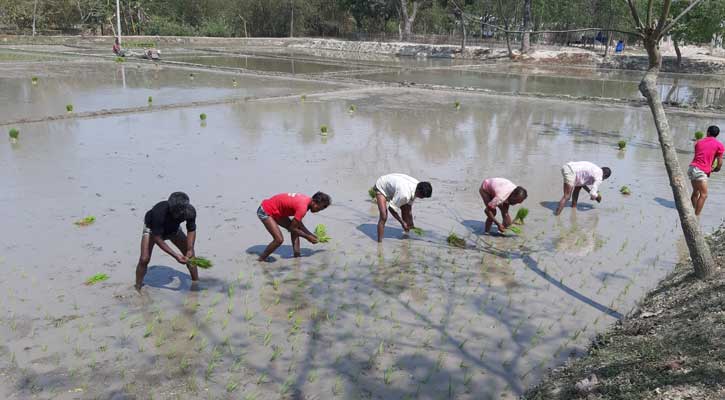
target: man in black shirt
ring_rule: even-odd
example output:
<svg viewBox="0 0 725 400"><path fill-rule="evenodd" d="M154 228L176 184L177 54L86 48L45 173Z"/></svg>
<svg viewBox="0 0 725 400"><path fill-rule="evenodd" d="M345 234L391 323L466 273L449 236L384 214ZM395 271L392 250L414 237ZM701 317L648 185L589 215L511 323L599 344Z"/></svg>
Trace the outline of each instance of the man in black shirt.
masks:
<svg viewBox="0 0 725 400"><path fill-rule="evenodd" d="M188 259L194 256L194 246L196 235L196 212L194 208L189 202L189 196L182 192L173 192L168 200L157 203L153 208L146 213L144 220L145 227L143 231L140 256L136 271L136 290L141 289L154 245L159 247L182 264L186 264L193 282L198 280L198 272L197 267L188 264ZM177 254L165 241L170 240L179 250L182 254ZM185 221L188 236L181 231L180 224Z"/></svg>

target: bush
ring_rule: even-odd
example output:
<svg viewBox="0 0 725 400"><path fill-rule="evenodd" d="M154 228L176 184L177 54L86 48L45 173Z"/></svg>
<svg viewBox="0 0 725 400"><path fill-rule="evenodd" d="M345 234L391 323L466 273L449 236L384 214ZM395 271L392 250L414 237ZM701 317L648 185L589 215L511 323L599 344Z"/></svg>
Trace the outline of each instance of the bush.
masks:
<svg viewBox="0 0 725 400"><path fill-rule="evenodd" d="M143 33L147 35L172 36L196 36L196 31L192 26L164 17L155 16L155 17L150 18L143 30Z"/></svg>
<svg viewBox="0 0 725 400"><path fill-rule="evenodd" d="M202 36L215 37L229 37L233 36L233 27L229 25L222 19L214 19L212 20L205 20L198 29L198 33Z"/></svg>

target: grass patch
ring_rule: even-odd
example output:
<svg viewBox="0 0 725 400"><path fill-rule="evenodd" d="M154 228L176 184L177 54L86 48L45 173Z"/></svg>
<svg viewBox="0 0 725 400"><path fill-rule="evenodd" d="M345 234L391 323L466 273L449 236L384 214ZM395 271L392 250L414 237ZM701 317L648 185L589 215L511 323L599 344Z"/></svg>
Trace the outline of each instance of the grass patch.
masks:
<svg viewBox="0 0 725 400"><path fill-rule="evenodd" d="M322 224L318 224L315 228L314 232L317 237L319 242L321 243L325 243L329 242L331 238L327 235L326 225Z"/></svg>
<svg viewBox="0 0 725 400"><path fill-rule="evenodd" d="M212 267L213 263L209 260L203 257L193 257L188 260L189 264L196 267L204 269L208 269Z"/></svg>
<svg viewBox="0 0 725 400"><path fill-rule="evenodd" d="M466 244L465 240L454 233L450 233L446 240L449 245L460 248L465 248Z"/></svg>
<svg viewBox="0 0 725 400"><path fill-rule="evenodd" d="M85 281L85 285L92 285L106 280L110 278L107 274L103 273L98 273L90 277Z"/></svg>
<svg viewBox="0 0 725 400"><path fill-rule="evenodd" d="M94 216L88 216L75 222L74 223L75 225L80 226L88 226L92 224L96 221L96 217Z"/></svg>

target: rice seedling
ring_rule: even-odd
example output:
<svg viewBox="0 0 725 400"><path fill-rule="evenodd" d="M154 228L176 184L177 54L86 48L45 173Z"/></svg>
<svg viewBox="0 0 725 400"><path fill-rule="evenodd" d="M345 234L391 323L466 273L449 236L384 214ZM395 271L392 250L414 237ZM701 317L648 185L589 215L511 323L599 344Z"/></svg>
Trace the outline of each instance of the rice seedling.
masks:
<svg viewBox="0 0 725 400"><path fill-rule="evenodd" d="M20 131L16 128L11 128L8 133L11 142L17 142L19 135Z"/></svg>
<svg viewBox="0 0 725 400"><path fill-rule="evenodd" d="M424 234L424 230L418 227L415 227L411 228L411 231L415 233L415 234L419 236L423 236Z"/></svg>
<svg viewBox="0 0 725 400"><path fill-rule="evenodd" d="M75 225L80 226L88 226L94 223L96 219L96 217L94 216L89 216L75 222L74 223Z"/></svg>
<svg viewBox="0 0 725 400"><path fill-rule="evenodd" d="M199 116L200 120L202 121L206 121L207 117L208 116L204 113L201 113Z"/></svg>
<svg viewBox="0 0 725 400"><path fill-rule="evenodd" d="M527 217L529 213L529 209L524 207L521 207L517 212L513 221L515 224L519 224L523 225L524 223L525 218Z"/></svg>
<svg viewBox="0 0 725 400"><path fill-rule="evenodd" d="M323 224L318 224L315 228L314 232L317 237L319 242L321 243L325 243L329 242L331 238L327 235L326 226Z"/></svg>
<svg viewBox="0 0 725 400"><path fill-rule="evenodd" d="M154 326L153 327L153 322L146 324L146 328L143 337L146 338L152 335Z"/></svg>
<svg viewBox="0 0 725 400"><path fill-rule="evenodd" d="M257 379L256 383L259 385L267 382L267 375L264 371Z"/></svg>
<svg viewBox="0 0 725 400"><path fill-rule="evenodd" d="M516 226L509 226L507 229L514 233L514 234L519 235L522 233L522 229L520 227Z"/></svg>
<svg viewBox="0 0 725 400"><path fill-rule="evenodd" d="M694 138L695 140L699 140L703 138L704 138L705 135L704 132L700 131L696 131L694 134Z"/></svg>
<svg viewBox="0 0 725 400"><path fill-rule="evenodd" d="M328 132L328 126L323 124L323 125L320 126L320 134L323 136L327 136Z"/></svg>
<svg viewBox="0 0 725 400"><path fill-rule="evenodd" d="M392 376L394 371L392 365L384 370L383 376L384 382L386 385L390 385L392 382Z"/></svg>
<svg viewBox="0 0 725 400"><path fill-rule="evenodd" d="M353 105L350 105L348 110L349 112L350 113L354 113L356 111L356 107L353 103Z"/></svg>
<svg viewBox="0 0 725 400"><path fill-rule="evenodd" d="M282 350L281 346L273 346L273 352L270 358L270 361L274 361L282 355Z"/></svg>
<svg viewBox="0 0 725 400"><path fill-rule="evenodd" d="M67 104L66 106L66 110L68 114L72 113L74 108L72 104Z"/></svg>
<svg viewBox="0 0 725 400"><path fill-rule="evenodd" d="M461 103L459 101L455 101L454 104L455 111L456 110L460 110L461 106Z"/></svg>
<svg viewBox="0 0 725 400"><path fill-rule="evenodd" d="M195 77L193 73L190 73L189 75L189 79L192 80L194 80Z"/></svg>
<svg viewBox="0 0 725 400"><path fill-rule="evenodd" d="M119 57L121 56L117 57L116 56L115 61L117 63L122 63L126 61L124 57Z"/></svg>
<svg viewBox="0 0 725 400"><path fill-rule="evenodd" d="M237 87L238 85L237 81L235 80L237 79L233 79L232 83L233 87Z"/></svg>
<svg viewBox="0 0 725 400"><path fill-rule="evenodd" d="M235 391L239 386L239 382L231 380L227 383L226 387L226 391L229 393L231 393Z"/></svg>
<svg viewBox="0 0 725 400"><path fill-rule="evenodd" d="M193 257L188 260L189 265L204 269L208 269L212 267L213 263L209 260L203 257Z"/></svg>
<svg viewBox="0 0 725 400"><path fill-rule="evenodd" d="M447 243L452 246L460 248L465 248L466 244L464 239L459 237L459 236L452 232L447 238Z"/></svg>
<svg viewBox="0 0 725 400"><path fill-rule="evenodd" d="M620 188L620 193L624 195L630 195L631 193L631 191L628 186L625 185Z"/></svg>
<svg viewBox="0 0 725 400"><path fill-rule="evenodd" d="M376 199L376 191L375 187L371 187L368 191L368 194L371 200L375 201Z"/></svg>
<svg viewBox="0 0 725 400"><path fill-rule="evenodd" d="M103 273L97 273L90 277L85 281L85 285L93 285L106 280L110 278L107 274Z"/></svg>
<svg viewBox="0 0 725 400"><path fill-rule="evenodd" d="M301 95L300 100L302 101L300 102L305 102L306 98L306 95Z"/></svg>
<svg viewBox="0 0 725 400"><path fill-rule="evenodd" d="M31 79L31 83L34 85L37 85L38 81L38 77L37 76L33 76Z"/></svg>
<svg viewBox="0 0 725 400"><path fill-rule="evenodd" d="M621 151L625 150L627 142L624 140L619 140L617 144L619 150Z"/></svg>
<svg viewBox="0 0 725 400"><path fill-rule="evenodd" d="M343 385L342 380L338 375L335 380L332 388L332 392L334 396L338 396L342 393L343 389Z"/></svg>
<svg viewBox="0 0 725 400"><path fill-rule="evenodd" d="M152 96L148 96L147 102L150 106L151 104L152 106L153 100Z"/></svg>

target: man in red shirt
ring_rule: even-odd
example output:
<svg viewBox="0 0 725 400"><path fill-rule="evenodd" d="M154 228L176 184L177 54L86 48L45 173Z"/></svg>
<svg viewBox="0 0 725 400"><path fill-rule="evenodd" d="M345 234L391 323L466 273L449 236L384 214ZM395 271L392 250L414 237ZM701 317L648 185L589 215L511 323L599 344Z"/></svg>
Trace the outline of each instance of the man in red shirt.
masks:
<svg viewBox="0 0 725 400"><path fill-rule="evenodd" d="M318 242L317 237L304 226L302 220L308 211L316 213L327 208L331 203L330 195L317 191L311 198L299 193L284 193L276 195L263 201L257 211L257 215L265 227L272 236L273 240L259 257L258 261L268 261L268 257L283 243L283 237L280 226L288 230L291 235L294 257L300 257L300 236L314 244Z"/></svg>
<svg viewBox="0 0 725 400"><path fill-rule="evenodd" d="M707 133L707 137L696 142L695 147L695 154L693 160L690 164L688 170L688 176L691 181L693 188L693 192L691 198L692 203L695 210L695 214L699 216L708 195L708 179L711 173L720 171L723 162L722 158L725 151L723 144L716 139L720 131L719 127L713 125L708 128ZM714 166L714 159L718 162Z"/></svg>

